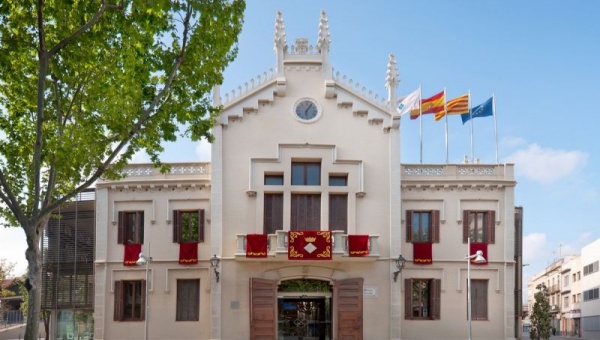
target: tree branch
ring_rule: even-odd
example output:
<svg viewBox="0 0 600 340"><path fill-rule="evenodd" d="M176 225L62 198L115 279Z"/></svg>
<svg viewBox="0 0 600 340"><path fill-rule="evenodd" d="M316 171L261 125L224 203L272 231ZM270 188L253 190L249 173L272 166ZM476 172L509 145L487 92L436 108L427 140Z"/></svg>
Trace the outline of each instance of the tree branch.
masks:
<svg viewBox="0 0 600 340"><path fill-rule="evenodd" d="M53 55L57 53L78 37L89 29L100 20L103 14L108 10L119 10L123 9L123 5L116 5L108 4L104 1L102 1L102 4L99 9L89 21L69 35L69 36L63 39L50 49L48 53L51 55Z"/></svg>
<svg viewBox="0 0 600 340"><path fill-rule="evenodd" d="M0 171L0 182L2 185L3 190L0 193L0 199L5 202L8 207L15 216L19 222L25 221L25 217L20 207L16 198L10 189L10 187L1 168Z"/></svg>

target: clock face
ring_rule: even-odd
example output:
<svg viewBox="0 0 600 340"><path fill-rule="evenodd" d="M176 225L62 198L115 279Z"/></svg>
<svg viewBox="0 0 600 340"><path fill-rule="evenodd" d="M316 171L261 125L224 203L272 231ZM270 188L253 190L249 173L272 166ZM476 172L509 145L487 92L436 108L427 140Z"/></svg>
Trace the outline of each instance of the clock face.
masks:
<svg viewBox="0 0 600 340"><path fill-rule="evenodd" d="M320 112L320 109L315 101L311 99L304 98L300 100L295 104L294 112L296 117L302 121L311 121L317 118Z"/></svg>

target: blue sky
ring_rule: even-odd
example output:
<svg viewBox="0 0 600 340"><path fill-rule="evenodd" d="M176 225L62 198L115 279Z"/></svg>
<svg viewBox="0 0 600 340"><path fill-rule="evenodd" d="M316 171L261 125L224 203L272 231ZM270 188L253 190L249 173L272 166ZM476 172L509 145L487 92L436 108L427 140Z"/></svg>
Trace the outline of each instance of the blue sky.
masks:
<svg viewBox="0 0 600 340"><path fill-rule="evenodd" d="M275 66L273 47L274 24L277 10L282 10L289 45L297 38L306 37L311 45L316 43L320 12L326 10L331 36L331 61L334 69L382 97L387 95L384 85L389 54L394 53L400 75L399 96L406 95L422 85L424 98L446 89L449 99L470 91L473 105L479 104L494 94L496 99L496 120L490 117L474 119L474 155L484 163L496 161L495 131L498 138L499 162L515 164L517 184L514 202L524 207L524 247L525 279L539 272L554 259L567 254L578 254L581 247L600 237L600 230L591 212L600 209L599 178L600 166L594 140L598 129L595 125L598 108L593 105L599 79L600 23L596 17L600 10L599 1L515 0L436 0L413 1L391 0L302 1L248 0L243 32L240 37L238 58L226 70L222 93L227 92ZM445 125L429 115L423 119L423 135L419 134L419 123L403 117L401 125L401 157L402 163L419 163L421 139L423 143L423 163L446 163ZM448 150L450 163L461 162L464 156L471 154L471 129L455 115L448 118ZM210 146L183 140L167 145L163 160L169 162L210 160ZM0 257L18 263L17 274L25 271L24 255L25 243L21 229L3 231L0 240ZM136 155L136 161L148 161L144 155Z"/></svg>

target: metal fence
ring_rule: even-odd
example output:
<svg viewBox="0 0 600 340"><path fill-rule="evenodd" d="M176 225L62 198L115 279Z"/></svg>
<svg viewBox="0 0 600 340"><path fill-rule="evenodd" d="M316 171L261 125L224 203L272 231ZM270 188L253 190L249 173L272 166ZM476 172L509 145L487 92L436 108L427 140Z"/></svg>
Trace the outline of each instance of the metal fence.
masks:
<svg viewBox="0 0 600 340"><path fill-rule="evenodd" d="M0 328L3 328L18 324L22 324L26 321L21 311L19 310L12 310L10 311L0 311Z"/></svg>

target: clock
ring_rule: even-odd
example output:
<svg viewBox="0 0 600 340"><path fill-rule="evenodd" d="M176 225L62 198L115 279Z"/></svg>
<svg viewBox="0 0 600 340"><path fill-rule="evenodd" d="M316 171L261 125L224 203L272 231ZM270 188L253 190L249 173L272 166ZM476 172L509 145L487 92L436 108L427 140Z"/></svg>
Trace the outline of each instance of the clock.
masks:
<svg viewBox="0 0 600 340"><path fill-rule="evenodd" d="M296 118L302 122L312 122L316 120L320 117L321 111L320 105L313 99L309 98L300 98L294 105L293 112Z"/></svg>

